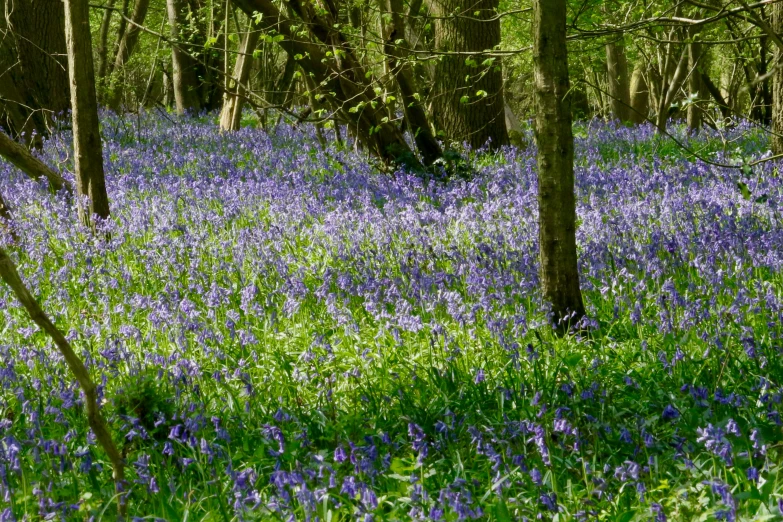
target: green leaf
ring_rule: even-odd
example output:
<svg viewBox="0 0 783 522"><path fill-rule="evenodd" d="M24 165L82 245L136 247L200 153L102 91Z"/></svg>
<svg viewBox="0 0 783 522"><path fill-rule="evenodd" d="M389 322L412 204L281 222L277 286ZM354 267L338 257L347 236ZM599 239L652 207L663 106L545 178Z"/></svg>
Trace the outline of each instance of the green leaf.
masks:
<svg viewBox="0 0 783 522"><path fill-rule="evenodd" d="M768 194L763 194L755 199L755 202L758 203L765 203L768 199Z"/></svg>
<svg viewBox="0 0 783 522"><path fill-rule="evenodd" d="M495 516L498 522L512 522L511 516L507 506L504 500L500 499L497 504L494 505Z"/></svg>
<svg viewBox="0 0 783 522"><path fill-rule="evenodd" d="M465 104L467 104L469 101L469 96L465 95L463 95L460 99L460 103Z"/></svg>
<svg viewBox="0 0 783 522"><path fill-rule="evenodd" d="M615 520L618 522L630 522L636 514L636 510L631 510L627 511L621 515Z"/></svg>
<svg viewBox="0 0 783 522"><path fill-rule="evenodd" d="M737 186L745 200L749 200L750 199L752 194L751 193L749 188L746 183L742 182L738 182Z"/></svg>
<svg viewBox="0 0 783 522"><path fill-rule="evenodd" d="M580 363L582 359L581 354L577 353L574 353L569 355L563 359L563 363L570 368L574 367Z"/></svg>

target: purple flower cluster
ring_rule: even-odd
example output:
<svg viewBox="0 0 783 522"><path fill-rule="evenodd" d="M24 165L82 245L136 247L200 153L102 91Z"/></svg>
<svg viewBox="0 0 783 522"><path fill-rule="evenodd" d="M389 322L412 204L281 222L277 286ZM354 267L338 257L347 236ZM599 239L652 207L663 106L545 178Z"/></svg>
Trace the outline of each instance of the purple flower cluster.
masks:
<svg viewBox="0 0 783 522"><path fill-rule="evenodd" d="M470 520L507 513L511 519L617 518L630 509L658 520L685 519L707 506L716 517L730 520L760 511L778 516L781 407L783 400L783 220L783 178L773 175L774 164L760 164L754 189L767 195L764 202L746 199L736 188L737 171L656 155L654 130L592 123L577 130L578 239L583 290L592 328L565 340L552 337L538 290L535 151L508 149L496 156L476 156L477 176L438 184L402 172L383 177L351 149L320 148L312 129L280 125L271 135L252 128L220 135L210 122L176 122L148 113L132 124L110 115L104 116L107 179L113 214L100 238L78 226L72 201L0 164L0 188L13 213L20 244L10 248L28 284L86 361L129 466L125 497L133 516L172 520L218 513L237 520ZM105 511L114 494L108 465L82 415L82 399L62 359L22 312L5 286L0 289L0 521L22 520L27 512L54 519L88 519ZM68 169L70 156L65 133L48 142L41 158ZM729 130L747 156L764 153L764 143L746 127ZM729 153L717 150L719 161L735 161ZM705 133L705 144L721 143Z"/></svg>

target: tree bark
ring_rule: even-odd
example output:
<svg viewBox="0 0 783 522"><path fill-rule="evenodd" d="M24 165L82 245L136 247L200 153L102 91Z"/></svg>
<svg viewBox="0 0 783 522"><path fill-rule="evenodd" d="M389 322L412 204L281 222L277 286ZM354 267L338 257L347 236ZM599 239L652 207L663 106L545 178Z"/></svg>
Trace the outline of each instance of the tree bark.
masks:
<svg viewBox="0 0 783 522"><path fill-rule="evenodd" d="M221 131L232 131L239 130L246 85L249 78L253 60L253 53L259 41L260 33L251 19L246 32L242 40L231 80L229 84L229 88L224 94L224 104L221 112L220 127Z"/></svg>
<svg viewBox="0 0 783 522"><path fill-rule="evenodd" d="M685 46L681 52L680 57L675 70L667 89L664 82L660 96L656 122L659 133L664 134L666 131L666 126L669 115L669 110L688 72L688 50Z"/></svg>
<svg viewBox="0 0 783 522"><path fill-rule="evenodd" d="M645 70L643 62L638 62L634 68L631 81L631 102L630 121L635 124L640 124L646 121L649 111L650 94L648 84L645 77Z"/></svg>
<svg viewBox="0 0 783 522"><path fill-rule="evenodd" d="M783 154L783 67L777 66L773 76L773 91L772 127L773 133L771 137L772 150L774 154ZM772 25L775 33L779 34L783 33L783 3L776 3L772 5ZM775 63L779 65L783 51L777 46L775 54Z"/></svg>
<svg viewBox="0 0 783 522"><path fill-rule="evenodd" d="M697 39L688 44L688 68L690 73L688 78L689 96L693 98L687 108L687 124L688 130L692 133L697 133L701 128L703 120L703 111L700 100L703 89L700 72L701 68L702 52L702 44Z"/></svg>
<svg viewBox="0 0 783 522"><path fill-rule="evenodd" d="M301 58L296 61L313 79L332 106L369 151L387 163L401 162L413 168L420 167L399 129L389 121L392 115L374 92L366 70L359 62L345 36L335 28L335 22L330 12L316 12L312 4L305 4L295 0L289 2L292 9L304 22L310 35L322 44L334 49L328 57L320 45L301 36L302 26L283 16L271 0L234 0L234 4L249 16L257 12L263 16L263 24L268 29L272 29L285 38L278 43L290 57Z"/></svg>
<svg viewBox="0 0 783 522"><path fill-rule="evenodd" d="M566 0L533 0L533 55L535 92L535 141L537 146L540 270L543 299L551 308L552 318L562 330L568 323L573 324L585 314L579 281L576 242L576 210L573 161L574 149L570 103L566 40Z"/></svg>
<svg viewBox="0 0 783 522"><path fill-rule="evenodd" d="M137 0L131 19L132 22L124 33L119 43L114 63L113 71L116 76L115 80L112 84L111 92L108 102L108 106L114 110L118 110L122 101L125 72L125 65L132 54L138 41L141 31L139 26L143 25L145 19L149 8L149 0Z"/></svg>
<svg viewBox="0 0 783 522"><path fill-rule="evenodd" d="M65 0L65 22L71 98L71 111L74 147L74 160L77 194L79 198L77 205L80 219L83 224L95 227L94 215L104 220L109 217L109 202L105 184L101 137L100 138L90 27L88 0ZM83 197L88 199L86 209Z"/></svg>
<svg viewBox="0 0 783 522"><path fill-rule="evenodd" d="M108 37L110 29L112 16L114 12L113 8L115 4L115 0L108 0L102 19L99 31L99 40L97 52L98 63L97 68L97 77L99 81L102 81L106 76L108 68Z"/></svg>
<svg viewBox="0 0 783 522"><path fill-rule="evenodd" d="M494 150L510 142L505 124L504 93L500 57L488 57L484 51L491 50L501 42L500 21L497 15L498 0L432 0L432 8L437 18L435 22L435 49L440 53L459 53L441 55L435 67L435 80L432 94L434 118L439 133L449 142L466 142L473 148L483 147L490 140L490 148Z"/></svg>
<svg viewBox="0 0 783 522"><path fill-rule="evenodd" d="M124 519L126 512L123 492L125 463L115 443L99 408L97 400L97 388L81 358L77 355L64 335L52 322L32 295L20 277L15 265L4 249L0 248L0 277L12 290L31 318L53 341L66 362L71 373L76 379L84 395L88 423L99 444L106 453L112 465L116 487L118 493L119 519ZM87 5L85 1L85 14Z"/></svg>
<svg viewBox="0 0 783 522"><path fill-rule="evenodd" d="M443 155L440 145L431 132L428 119L420 100L420 91L416 88L413 70L404 50L410 48L405 36L405 21L403 17L403 0L381 0L381 9L390 15L390 21L384 21L384 50L386 57L388 70L395 80L400 94L406 123L413 136L418 149L422 156L424 165L428 166Z"/></svg>
<svg viewBox="0 0 783 522"><path fill-rule="evenodd" d="M4 133L0 132L0 156L1 156L31 178L37 180L45 177L49 182L50 188L56 192L63 189L72 194L72 188L69 182L64 179L56 172L30 153L28 149L16 142Z"/></svg>
<svg viewBox="0 0 783 522"><path fill-rule="evenodd" d="M607 79L608 91L610 98L610 107L613 118L625 123L631 120L629 107L631 106L630 93L630 85L627 62L624 43L621 39L615 42L606 43Z"/></svg>
<svg viewBox="0 0 783 522"><path fill-rule="evenodd" d="M6 33L2 43L4 59L0 65L4 75L10 76L21 104L15 110L22 112L40 136L45 137L49 135L54 118L65 113L69 109L68 81L65 57L64 14L62 0L0 0L6 16L0 18L1 30ZM14 138L30 127L26 125L21 129L12 129Z"/></svg>
<svg viewBox="0 0 783 522"><path fill-rule="evenodd" d="M700 71L701 83L716 102L723 118L728 120L731 116L731 109L723 97L721 91L712 81L706 73Z"/></svg>
<svg viewBox="0 0 783 522"><path fill-rule="evenodd" d="M16 243L19 239L13 224L13 218L10 209L0 193L0 228L4 229L9 235L12 242Z"/></svg>
<svg viewBox="0 0 783 522"><path fill-rule="evenodd" d="M199 91L199 84L197 74L198 64L182 45L187 38L183 38L183 28L187 21L186 16L188 11L181 0L166 0L168 16L172 40L177 43L172 44L172 79L176 109L178 114L192 113L200 111L202 107Z"/></svg>

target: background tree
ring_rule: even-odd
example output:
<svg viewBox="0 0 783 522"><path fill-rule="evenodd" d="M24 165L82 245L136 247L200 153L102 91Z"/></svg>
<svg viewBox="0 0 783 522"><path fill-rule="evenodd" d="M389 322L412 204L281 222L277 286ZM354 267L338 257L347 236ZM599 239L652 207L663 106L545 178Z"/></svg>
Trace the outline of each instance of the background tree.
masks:
<svg viewBox="0 0 783 522"><path fill-rule="evenodd" d="M500 23L497 12L498 0L481 0L477 2L462 0L432 0L432 9L435 19L435 31L434 46L439 55L435 70L435 79L432 96L433 115L438 134L448 142L468 142L474 149L483 146L489 139L492 149L509 143L505 120L501 58L485 54L501 43Z"/></svg>
<svg viewBox="0 0 783 522"><path fill-rule="evenodd" d="M6 131L16 139L24 135L24 140L29 142L34 131L40 137L47 137L56 118L63 117L69 106L68 81L65 57L65 43L63 2L56 0L4 0L2 4L4 16L0 17L0 32L3 36L0 42L0 95L2 99L2 124Z"/></svg>

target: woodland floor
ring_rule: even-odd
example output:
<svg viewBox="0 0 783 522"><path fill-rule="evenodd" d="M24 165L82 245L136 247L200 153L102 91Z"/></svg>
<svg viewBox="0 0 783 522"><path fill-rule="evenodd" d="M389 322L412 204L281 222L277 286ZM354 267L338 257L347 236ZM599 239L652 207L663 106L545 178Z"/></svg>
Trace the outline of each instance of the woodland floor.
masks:
<svg viewBox="0 0 783 522"><path fill-rule="evenodd" d="M129 463L128 510L138 519L178 521L291 520L620 520L780 520L783 492L783 276L783 180L773 162L742 170L706 165L646 128L630 129L594 122L577 125L578 240L582 281L591 328L579 336L555 339L545 321L538 290L535 160L533 148L470 156L474 179L428 184L413 175L378 175L362 155L333 146L322 151L312 131L281 126L271 135L252 128L221 136L213 121L176 122L150 114L125 120L107 116L103 122L108 189L112 207L108 241L79 227L72 203L0 164L0 187L15 216L20 245L11 249L27 282L88 362L101 388L102 404ZM86 427L77 388L61 359L3 286L0 300L0 520L115 520L111 467ZM712 162L737 164L759 158L768 150L763 132L743 127L691 138L673 131ZM44 156L51 165L68 169L70 136L63 134L48 142Z"/></svg>

